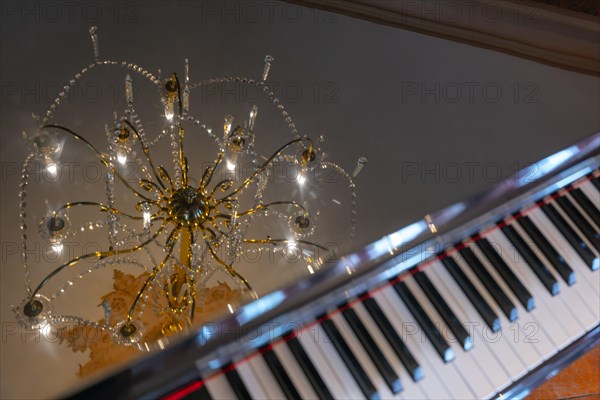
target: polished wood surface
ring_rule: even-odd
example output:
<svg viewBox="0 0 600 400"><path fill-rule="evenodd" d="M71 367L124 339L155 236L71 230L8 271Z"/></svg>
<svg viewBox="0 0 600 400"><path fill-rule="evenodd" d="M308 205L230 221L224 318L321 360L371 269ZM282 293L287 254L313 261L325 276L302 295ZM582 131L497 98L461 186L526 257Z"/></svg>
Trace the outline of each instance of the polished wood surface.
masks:
<svg viewBox="0 0 600 400"><path fill-rule="evenodd" d="M553 377L531 393L526 400L576 399L579 400L600 400L600 344L560 372L557 376Z"/></svg>

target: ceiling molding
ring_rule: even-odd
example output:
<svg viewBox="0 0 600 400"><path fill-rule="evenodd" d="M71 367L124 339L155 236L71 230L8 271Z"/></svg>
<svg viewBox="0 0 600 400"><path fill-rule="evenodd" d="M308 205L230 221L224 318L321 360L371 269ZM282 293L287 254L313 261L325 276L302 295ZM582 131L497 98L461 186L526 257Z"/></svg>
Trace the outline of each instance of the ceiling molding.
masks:
<svg viewBox="0 0 600 400"><path fill-rule="evenodd" d="M561 68L586 74L600 76L600 18L530 1L490 0L471 1L467 0L456 1L430 0L285 0L292 3L342 14L383 24L505 53Z"/></svg>

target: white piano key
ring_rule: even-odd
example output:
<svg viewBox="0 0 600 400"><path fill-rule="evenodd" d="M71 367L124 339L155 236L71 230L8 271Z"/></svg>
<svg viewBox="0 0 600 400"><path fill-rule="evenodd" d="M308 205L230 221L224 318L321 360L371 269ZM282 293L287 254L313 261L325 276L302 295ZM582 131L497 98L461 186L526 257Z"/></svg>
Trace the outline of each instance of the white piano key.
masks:
<svg viewBox="0 0 600 400"><path fill-rule="evenodd" d="M398 395L393 395L385 381L371 360L359 341L341 313L336 313L331 318L334 323L356 358L375 387L381 399L397 399L402 398Z"/></svg>
<svg viewBox="0 0 600 400"><path fill-rule="evenodd" d="M247 361L237 363L236 369L246 388L253 399L268 399L269 397L267 393L264 390L250 365ZM255 358L260 356L258 354Z"/></svg>
<svg viewBox="0 0 600 400"><path fill-rule="evenodd" d="M477 360L483 371L490 372L486 375L492 382L496 390L509 384L512 377L508 371L515 371L516 375L522 374L523 367L517 368L513 366L521 363L507 343L508 339L504 334L506 328L509 324L507 319L502 321L502 330L493 334L468 299L441 263L437 262L428 267L425 272L447 301L448 305L452 308L463 323L470 324L465 327L473 336L474 346L468 353ZM506 318L503 314L494 309L501 318ZM492 343L488 338L493 338L496 342ZM476 280L469 277L474 282Z"/></svg>
<svg viewBox="0 0 600 400"><path fill-rule="evenodd" d="M426 394L426 398L443 400L451 398L451 395L447 389L442 377L442 373L441 369L443 366L434 350L429 344L422 341L420 336L416 337L411 333L405 331L404 324L411 319L405 321L401 320L398 314L379 290L372 295L380 308L407 346L423 370L424 378L417 383Z"/></svg>
<svg viewBox="0 0 600 400"><path fill-rule="evenodd" d="M429 397L421 389L422 385L414 382L394 352L370 315L361 302L358 302L352 307L366 328L377 345L386 356L390 364L401 380L403 387L401 394L406 399L419 399Z"/></svg>
<svg viewBox="0 0 600 400"><path fill-rule="evenodd" d="M573 340L584 333L585 329L577 317L577 312L571 309L567 303L570 301L576 304L576 300L573 296L573 292L569 286L563 283L560 287L560 293L556 296L549 297L549 301L552 305L552 308L556 314L560 316L562 325L572 341ZM539 259L550 269L552 268L551 264L545 257L541 250L536 246L533 241L521 227L517 223L512 223L512 225L526 242L531 245L534 252ZM527 262L523 259L521 259L523 263Z"/></svg>
<svg viewBox="0 0 600 400"><path fill-rule="evenodd" d="M316 368L319 372L334 398L364 398L358 386L343 363L320 324L317 324L309 329L303 331L298 338Z"/></svg>
<svg viewBox="0 0 600 400"><path fill-rule="evenodd" d="M508 378L495 359L492 356L484 360L480 358L476 348L472 348L469 353L465 353L462 348L451 334L450 330L441 317L429 302L425 295L414 281L412 277L403 280L406 285L445 337L446 340L455 351L456 357L451 366L456 369L458 373L475 394L477 398L490 398L495 392L495 388L508 384ZM495 370L494 376L503 377L499 382L493 382L485 371ZM427 268L434 266L430 265Z"/></svg>
<svg viewBox="0 0 600 400"><path fill-rule="evenodd" d="M582 301L589 313L585 313L585 325L588 329L596 325L600 316L600 274L596 271L591 271L572 247L566 240L555 226L541 210L532 210L530 217L539 227L543 227L546 237L559 253L573 269L576 274L576 283L572 286Z"/></svg>
<svg viewBox="0 0 600 400"><path fill-rule="evenodd" d="M252 370L256 379L262 388L266 396L265 399L286 399L286 398L280 387L263 358L261 354L256 355L256 356L249 358L246 362Z"/></svg>
<svg viewBox="0 0 600 400"><path fill-rule="evenodd" d="M502 331L497 334L492 333L485 325L482 325L483 342L481 347L487 347L494 358L499 359L506 374L502 379L500 374L494 375L496 388L505 387L510 381L511 377L515 377L523 375L527 370L525 363L522 361L517 352L510 343L510 336L506 334L508 329L512 324L503 312L482 283L477 277L471 268L466 265L464 260L460 256L456 256L456 261L461 267L477 289L481 295L494 311L500 319L500 324ZM509 292L503 289L505 294L508 296L519 312L519 317L525 310L519 307L519 302L514 300L510 296ZM473 246L472 248L476 256L482 264L487 261L481 259L484 258L479 256L477 248Z"/></svg>
<svg viewBox="0 0 600 400"><path fill-rule="evenodd" d="M237 398L233 390L230 386L226 378L224 373L219 373L205 380L206 386L209 392L211 397L216 400L228 400L237 399Z"/></svg>
<svg viewBox="0 0 600 400"><path fill-rule="evenodd" d="M560 320L557 312L553 307L554 303L552 298L546 289L524 261L501 231L497 230L488 233L488 238L492 242L502 258L515 274L531 292L535 296L536 306L532 313L543 327L548 337L554 344L555 348L552 353L545 355L546 359L554 353L569 344L571 340L565 331Z"/></svg>
<svg viewBox="0 0 600 400"><path fill-rule="evenodd" d="M451 398L470 398L475 396L451 363L444 363L436 352L433 346L427 338L421 327L417 325L414 319L405 305L391 287L385 287L379 294L386 299L392 310L398 315L400 320L417 328L417 335L414 336L414 340L422 344L423 353L423 357L431 360L431 367L436 369L440 378L443 382ZM401 338L413 336L400 326Z"/></svg>
<svg viewBox="0 0 600 400"><path fill-rule="evenodd" d="M544 331L540 330L538 334L540 337L534 341L525 340L527 333L524 328L532 326L539 326L539 322L535 319L531 313L525 309L511 290L488 260L483 254L478 254L480 261L517 307L519 312L519 317L517 321L511 322L503 328L503 334L512 346L518 356L523 362L527 370L531 370L543 362L544 359L543 354L552 351L552 346ZM514 373L513 380L521 376L517 373Z"/></svg>
<svg viewBox="0 0 600 400"><path fill-rule="evenodd" d="M592 183L586 178L586 179L579 184L578 188L580 188L592 203L593 204L598 208L600 204L600 193Z"/></svg>
<svg viewBox="0 0 600 400"><path fill-rule="evenodd" d="M552 335L556 336L556 330L560 328L555 316L538 294L541 289L543 294L548 293L533 274L529 275L529 278L534 280L535 285L530 288L527 279L523 278L521 271L516 269L509 261L508 257L513 257L504 245L511 246L499 230L487 235L488 239L499 253L516 276L530 291L535 300L535 308L528 312L521 312L518 326L511 325L511 333L513 340L533 345L544 361L557 352L557 346ZM540 362L536 362L531 365L536 365ZM494 237L500 234L499 238ZM531 272L527 268L526 272ZM559 333L564 333L561 329Z"/></svg>
<svg viewBox="0 0 600 400"><path fill-rule="evenodd" d="M303 399L318 399L317 395L314 391L310 383L304 374L301 368L296 361L293 355L285 343L281 342L278 342L273 345L273 349L294 385Z"/></svg>

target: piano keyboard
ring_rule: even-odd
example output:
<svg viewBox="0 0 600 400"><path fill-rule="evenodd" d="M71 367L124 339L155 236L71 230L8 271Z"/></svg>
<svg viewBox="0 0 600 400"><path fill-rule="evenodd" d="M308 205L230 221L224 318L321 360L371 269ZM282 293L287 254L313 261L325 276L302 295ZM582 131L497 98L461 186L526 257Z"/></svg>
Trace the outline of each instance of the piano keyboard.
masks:
<svg viewBox="0 0 600 400"><path fill-rule="evenodd" d="M319 315L301 329L288 332L247 355L233 359L218 372L180 388L165 397L170 400L183 399L447 399L489 398L509 396L511 385L552 358L555 354L586 335L598 335L600 319L600 171L597 170L545 197L536 199L515 213L507 215L379 286L356 296Z"/></svg>
<svg viewBox="0 0 600 400"><path fill-rule="evenodd" d="M206 325L147 357L143 358L73 394L72 399L269 399L425 399L524 398L533 388L600 342L600 132L540 161L479 196L437 211L348 255L292 285L267 294L215 322Z"/></svg>

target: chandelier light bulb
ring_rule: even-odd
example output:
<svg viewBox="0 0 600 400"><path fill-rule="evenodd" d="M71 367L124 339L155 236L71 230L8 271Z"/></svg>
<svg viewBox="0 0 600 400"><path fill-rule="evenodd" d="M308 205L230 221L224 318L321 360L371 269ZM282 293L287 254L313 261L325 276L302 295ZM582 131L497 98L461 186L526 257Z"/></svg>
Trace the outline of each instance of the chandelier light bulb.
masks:
<svg viewBox="0 0 600 400"><path fill-rule="evenodd" d="M50 178L53 179L57 177L58 173L58 167L57 163L53 162L47 163L46 170Z"/></svg>
<svg viewBox="0 0 600 400"><path fill-rule="evenodd" d="M124 151L120 150L117 153L117 159L119 163L123 166L125 166L127 162L127 155Z"/></svg>

